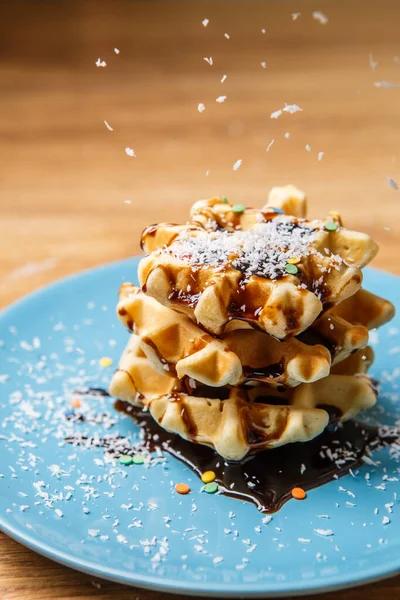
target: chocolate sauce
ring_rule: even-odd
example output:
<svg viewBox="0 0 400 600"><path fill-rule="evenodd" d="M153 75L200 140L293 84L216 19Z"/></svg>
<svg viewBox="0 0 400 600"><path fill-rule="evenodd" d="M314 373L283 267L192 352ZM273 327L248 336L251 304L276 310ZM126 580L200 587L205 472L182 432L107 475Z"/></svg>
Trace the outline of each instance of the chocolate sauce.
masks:
<svg viewBox="0 0 400 600"><path fill-rule="evenodd" d="M144 443L150 451L159 447L181 461L190 468L199 476L205 471L212 470L216 473L216 480L223 494L255 504L260 511L268 513L277 511L290 498L293 487L299 486L306 490L312 489L345 475L349 470L358 467L363 463L362 456L379 445L378 429L351 420L343 424L333 423L339 415L332 415L331 424L322 434L310 442L289 444L279 448L262 451L238 463L226 462L210 448L187 441L176 435L168 433L157 424L148 413L119 400L115 404L116 409L133 417L140 425L144 433Z"/></svg>
<svg viewBox="0 0 400 600"><path fill-rule="evenodd" d="M264 367L257 367L243 366L243 373L245 378L245 382L256 381L265 382L266 379L274 379L279 377L284 374L285 370L283 363L274 363L276 364L271 364Z"/></svg>

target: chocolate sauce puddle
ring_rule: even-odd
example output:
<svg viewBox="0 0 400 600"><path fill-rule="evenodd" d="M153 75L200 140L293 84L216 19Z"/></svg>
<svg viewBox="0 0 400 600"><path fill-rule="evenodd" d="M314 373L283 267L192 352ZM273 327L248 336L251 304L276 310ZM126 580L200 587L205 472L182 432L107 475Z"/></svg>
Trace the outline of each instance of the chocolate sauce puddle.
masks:
<svg viewBox="0 0 400 600"><path fill-rule="evenodd" d="M223 494L253 503L261 512L272 513L280 509L285 502L290 499L293 487L299 486L306 490L310 490L342 476L363 464L362 456L389 441L380 439L377 427L372 427L355 421L350 421L343 424L332 424L319 436L310 442L290 444L279 448L263 451L238 463L229 463L225 461L210 448L184 440L179 436L167 432L158 425L147 412L119 400L115 404L116 409L132 417L142 428L145 446L151 451L159 447L184 463L199 476L205 471L210 470L216 472L216 480Z"/></svg>
<svg viewBox="0 0 400 600"><path fill-rule="evenodd" d="M200 477L204 471L211 470L216 473L216 480L222 494L241 500L253 503L263 513L275 513L291 498L291 489L299 486L307 491L339 478L363 464L363 456L369 456L371 452L398 439L399 433L397 429L391 434L380 434L379 427L353 421L338 423L340 415L330 411L330 424L323 433L310 442L289 444L282 447L263 451L248 457L242 462L227 462L211 448L185 440L179 436L168 432L158 425L147 411L117 399L114 406L116 410L130 416L141 428L142 447L147 453L159 448L181 461ZM122 454L132 454L133 451L127 438L107 436L103 439L96 436L95 441L79 436L64 439L76 445L85 445L89 442L118 457ZM85 388L74 389L74 394L97 396L109 396L108 392L100 388Z"/></svg>

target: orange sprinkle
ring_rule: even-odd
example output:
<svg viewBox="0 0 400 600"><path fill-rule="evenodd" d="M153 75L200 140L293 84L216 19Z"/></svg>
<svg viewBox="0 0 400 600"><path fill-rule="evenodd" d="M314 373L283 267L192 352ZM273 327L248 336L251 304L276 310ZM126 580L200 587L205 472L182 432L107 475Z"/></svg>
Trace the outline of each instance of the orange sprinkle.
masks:
<svg viewBox="0 0 400 600"><path fill-rule="evenodd" d="M175 489L179 494L185 495L189 493L190 492L190 488L187 484L183 483L178 483L180 484L176 484Z"/></svg>
<svg viewBox="0 0 400 600"><path fill-rule="evenodd" d="M306 498L306 493L304 489L299 487L296 487L291 490L292 497L298 500L302 500Z"/></svg>
<svg viewBox="0 0 400 600"><path fill-rule="evenodd" d="M80 399L76 398L75 398L71 401L71 405L75 408L79 408L81 406L81 402Z"/></svg>

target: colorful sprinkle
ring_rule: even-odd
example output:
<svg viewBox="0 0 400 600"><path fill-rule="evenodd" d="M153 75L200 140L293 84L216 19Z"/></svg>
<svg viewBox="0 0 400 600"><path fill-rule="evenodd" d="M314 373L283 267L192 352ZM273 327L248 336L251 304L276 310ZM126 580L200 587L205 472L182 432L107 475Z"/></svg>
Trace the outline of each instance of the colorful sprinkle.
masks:
<svg viewBox="0 0 400 600"><path fill-rule="evenodd" d="M222 197L222 202L226 204L228 203L228 198L225 196Z"/></svg>
<svg viewBox="0 0 400 600"><path fill-rule="evenodd" d="M269 207L267 208L275 213L280 214L285 214L284 210L283 210L279 208L273 207Z"/></svg>
<svg viewBox="0 0 400 600"><path fill-rule="evenodd" d="M119 458L119 463L125 466L130 466L133 462L133 457L128 455L121 455Z"/></svg>
<svg viewBox="0 0 400 600"><path fill-rule="evenodd" d="M294 257L295 258L291 258L286 261L288 262L286 263L295 265L298 264L300 262L300 258Z"/></svg>
<svg viewBox="0 0 400 600"><path fill-rule="evenodd" d="M64 414L67 419L70 418L74 417L76 413L75 412L74 410L70 409L68 410L66 410Z"/></svg>
<svg viewBox="0 0 400 600"><path fill-rule="evenodd" d="M213 482L215 480L216 476L215 472L211 471L207 471L203 473L201 477L202 482L206 484Z"/></svg>
<svg viewBox="0 0 400 600"><path fill-rule="evenodd" d="M190 488L187 484L183 483L178 483L180 484L176 484L175 489L179 494L185 495L189 493L190 492Z"/></svg>
<svg viewBox="0 0 400 600"><path fill-rule="evenodd" d="M329 221L324 224L325 229L329 231L335 231L338 229L338 225L337 223L332 221Z"/></svg>
<svg viewBox="0 0 400 600"><path fill-rule="evenodd" d="M237 204L233 206L232 207L232 212L237 213L243 213L245 210L245 206L241 204Z"/></svg>
<svg viewBox="0 0 400 600"><path fill-rule="evenodd" d="M71 405L75 408L79 408L81 406L81 402L79 398L74 398L73 400L72 398Z"/></svg>
<svg viewBox="0 0 400 600"><path fill-rule="evenodd" d="M285 271L289 274L295 275L298 271L298 269L295 264L293 264L287 263L285 266Z"/></svg>
<svg viewBox="0 0 400 600"><path fill-rule="evenodd" d="M112 365L113 364L113 360L109 357L102 357L99 361L100 366L104 367L108 367Z"/></svg>
<svg viewBox="0 0 400 600"><path fill-rule="evenodd" d="M218 484L214 481L207 483L204 487L204 491L209 494L214 494L218 489Z"/></svg>
<svg viewBox="0 0 400 600"><path fill-rule="evenodd" d="M143 455L138 454L134 456L133 457L133 463L137 465L141 465L144 464L145 460L143 456Z"/></svg>
<svg viewBox="0 0 400 600"><path fill-rule="evenodd" d="M304 489L299 487L296 487L292 489L291 492L292 497L298 500L302 500L306 498L306 493Z"/></svg>

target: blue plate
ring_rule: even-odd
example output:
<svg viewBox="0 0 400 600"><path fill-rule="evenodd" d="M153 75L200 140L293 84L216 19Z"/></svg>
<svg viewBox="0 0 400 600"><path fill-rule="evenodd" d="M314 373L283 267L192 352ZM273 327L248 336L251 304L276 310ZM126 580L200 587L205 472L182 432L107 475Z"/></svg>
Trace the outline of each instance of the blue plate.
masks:
<svg viewBox="0 0 400 600"><path fill-rule="evenodd" d="M18 302L4 312L0 320L0 526L3 531L34 550L70 567L121 583L181 593L215 596L285 596L330 590L365 583L395 574L400 570L400 503L395 491L400 489L400 450L386 448L373 455L374 464L367 464L354 473L310 492L305 502L290 501L268 520L253 505L220 495L202 494L200 480L181 463L171 457L155 464L124 467L111 461L101 448L86 448L65 443L64 438L71 433L126 436L134 443L139 441L139 430L129 417L115 411L110 397L82 397L80 411L85 414L85 422L68 417L72 389L81 386L106 387L128 336L114 315L118 287L124 279L135 280L137 258L94 269L54 284ZM400 318L372 334L377 357L371 373L382 381L379 404L363 418L393 425L400 417L399 388ZM365 270L365 287L394 301L400 297L400 279L382 272ZM177 496L173 486L178 482L188 482L192 490L188 496ZM111 356L115 366L106 368L99 365L100 357Z"/></svg>

